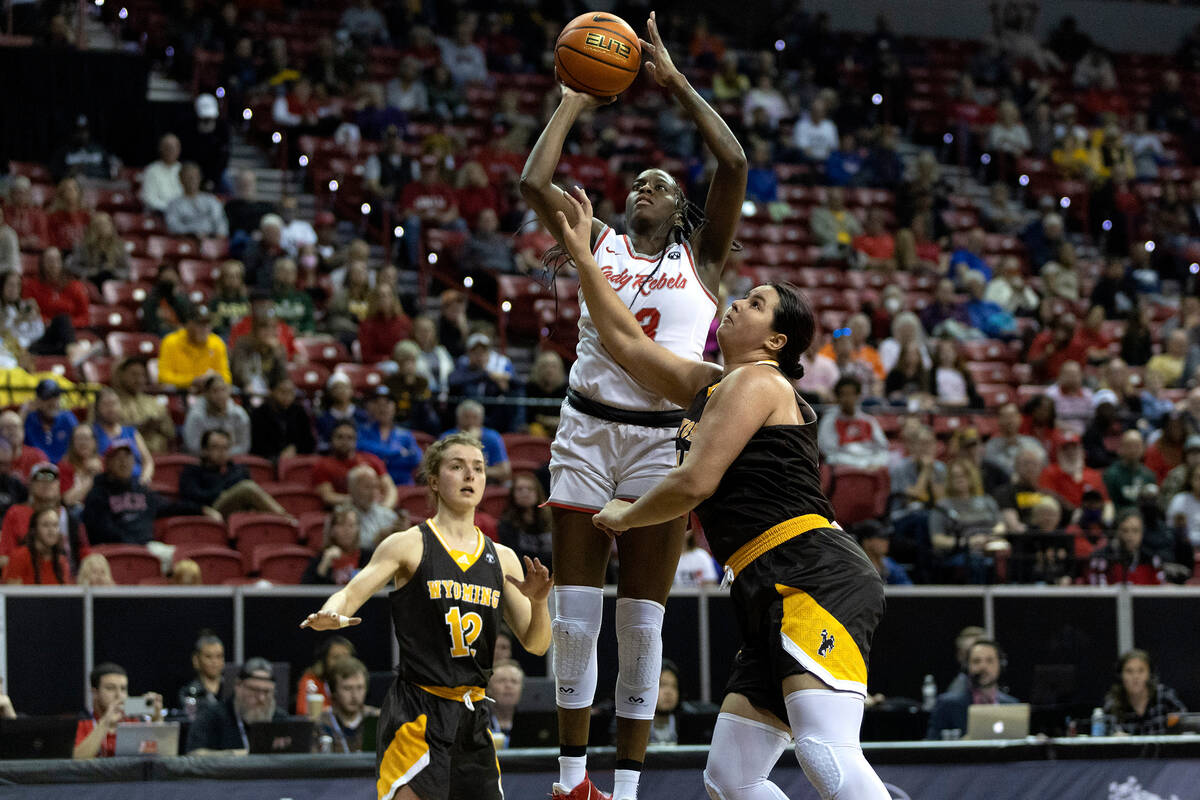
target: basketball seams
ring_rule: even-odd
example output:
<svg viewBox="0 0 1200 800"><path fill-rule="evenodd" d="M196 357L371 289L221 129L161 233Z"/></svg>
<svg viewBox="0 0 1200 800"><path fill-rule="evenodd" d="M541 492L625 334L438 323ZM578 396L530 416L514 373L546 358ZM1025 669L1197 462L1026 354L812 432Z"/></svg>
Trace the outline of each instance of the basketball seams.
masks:
<svg viewBox="0 0 1200 800"><path fill-rule="evenodd" d="M597 96L603 96L601 91L597 88L585 83L574 76L561 60L557 63L557 69L564 73L575 85L573 88L577 88L582 91L595 94Z"/></svg>
<svg viewBox="0 0 1200 800"><path fill-rule="evenodd" d="M636 73L640 70L640 65L636 68L630 68L621 66L594 56L588 53L565 44L557 46L556 51L560 49L569 51L613 69L625 72Z"/></svg>

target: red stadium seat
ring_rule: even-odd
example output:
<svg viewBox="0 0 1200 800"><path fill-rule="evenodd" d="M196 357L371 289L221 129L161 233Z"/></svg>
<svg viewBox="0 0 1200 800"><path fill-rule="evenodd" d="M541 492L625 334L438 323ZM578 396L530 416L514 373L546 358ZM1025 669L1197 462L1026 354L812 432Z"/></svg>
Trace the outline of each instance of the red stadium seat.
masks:
<svg viewBox="0 0 1200 800"><path fill-rule="evenodd" d="M196 456L176 453L167 453L155 456L155 483L162 483L178 487L179 478L185 465L192 464L197 465L201 462Z"/></svg>
<svg viewBox="0 0 1200 800"><path fill-rule="evenodd" d="M305 486L310 486L312 482L312 473L314 465L323 457L313 454L281 457L277 466L277 477L280 482L293 483Z"/></svg>
<svg viewBox="0 0 1200 800"><path fill-rule="evenodd" d="M174 561L177 562L184 559L190 559L196 562L200 569L203 583L207 585L219 585L232 578L241 577L244 573L242 558L239 553L226 547L203 545L201 546L177 546Z"/></svg>
<svg viewBox="0 0 1200 800"><path fill-rule="evenodd" d="M112 306L118 306L129 310L135 313L140 309L147 296L149 286L145 284L116 281L109 280L105 282L102 288L102 294L106 303Z"/></svg>
<svg viewBox="0 0 1200 800"><path fill-rule="evenodd" d="M135 314L127 308L119 306L99 305L90 305L88 310L90 327L99 332L122 331L137 332L138 324Z"/></svg>
<svg viewBox="0 0 1200 800"><path fill-rule="evenodd" d="M34 365L37 372L51 372L72 381L76 380L75 371L70 359L64 356L33 356Z"/></svg>
<svg viewBox="0 0 1200 800"><path fill-rule="evenodd" d="M997 408L1016 399L1016 393L1012 387L1007 384L981 384L977 384L977 391L987 408Z"/></svg>
<svg viewBox="0 0 1200 800"><path fill-rule="evenodd" d="M551 440L545 437L513 433L503 435L503 441L510 460L535 461L542 465L549 464Z"/></svg>
<svg viewBox="0 0 1200 800"><path fill-rule="evenodd" d="M478 510L497 518L501 516L508 507L510 490L501 486L487 486L484 491L484 495L478 506Z"/></svg>
<svg viewBox="0 0 1200 800"><path fill-rule="evenodd" d="M350 378L351 385L357 394L369 391L383 384L384 376L383 372L374 366L349 362L337 364L334 369L334 373L339 372L345 374Z"/></svg>
<svg viewBox="0 0 1200 800"><path fill-rule="evenodd" d="M308 364L289 364L288 369L289 376L299 391L308 394L325 389L331 370L318 363L310 363Z"/></svg>
<svg viewBox="0 0 1200 800"><path fill-rule="evenodd" d="M414 430L411 432L414 438L423 451L429 447L436 439L436 437L424 431Z"/></svg>
<svg viewBox="0 0 1200 800"><path fill-rule="evenodd" d="M185 286L211 286L215 285L220 265L208 261L197 259L184 259L179 262L178 267L180 278Z"/></svg>
<svg viewBox="0 0 1200 800"><path fill-rule="evenodd" d="M307 512L301 515L298 519L301 540L311 549L316 550L324 546L324 528L328 515L325 511L319 512Z"/></svg>
<svg viewBox="0 0 1200 800"><path fill-rule="evenodd" d="M342 343L331 338L321 337L296 337L295 344L298 352L302 353L308 362L318 364L330 369L336 364L349 361L350 353Z"/></svg>
<svg viewBox="0 0 1200 800"><path fill-rule="evenodd" d="M1013 381L1010 365L1003 362L968 362L966 365L967 371L972 379L977 384L989 383L998 384L1007 384Z"/></svg>
<svg viewBox="0 0 1200 800"><path fill-rule="evenodd" d="M272 494L290 515L297 517L306 512L324 511L324 502L309 487L293 486L293 487L273 490Z"/></svg>
<svg viewBox="0 0 1200 800"><path fill-rule="evenodd" d="M832 472L830 498L838 522L844 527L866 520L880 518L886 511L887 501L890 489L890 481L887 469L871 470L863 470L835 467Z"/></svg>
<svg viewBox="0 0 1200 800"><path fill-rule="evenodd" d="M297 545L277 544L263 544L256 550L251 565L251 571L256 573L262 578L280 584L299 584L303 575L314 554L306 548Z"/></svg>
<svg viewBox="0 0 1200 800"><path fill-rule="evenodd" d="M987 339L983 340L962 342L959 346L966 360L970 362L1000 362L1013 363L1015 358L1010 350L1003 341Z"/></svg>
<svg viewBox="0 0 1200 800"><path fill-rule="evenodd" d="M107 560L115 582L122 585L136 585L144 578L162 576L162 562L141 545L112 544L94 545L92 552L103 554Z"/></svg>
<svg viewBox="0 0 1200 800"><path fill-rule="evenodd" d="M296 520L269 513L235 513L229 517L230 535L235 543L237 549L243 556L243 562L248 572L255 550L265 544L298 544L300 540L300 528Z"/></svg>
<svg viewBox="0 0 1200 800"><path fill-rule="evenodd" d="M423 486L397 486L398 495L396 507L406 509L414 522L424 519L431 515L433 511L428 502L428 489Z"/></svg>
<svg viewBox="0 0 1200 800"><path fill-rule="evenodd" d="M160 345L160 338L152 333L143 333L128 331L113 331L107 335L105 342L110 354L118 360L127 356L139 355L147 357L157 357Z"/></svg>
<svg viewBox="0 0 1200 800"><path fill-rule="evenodd" d="M164 529L160 539L163 543L173 545L208 545L222 547L228 546L229 536L225 523L206 516L184 516L164 519Z"/></svg>
<svg viewBox="0 0 1200 800"><path fill-rule="evenodd" d="M258 484L269 483L275 481L275 466L269 459L247 454L231 456L232 462L246 467L250 475L251 480Z"/></svg>

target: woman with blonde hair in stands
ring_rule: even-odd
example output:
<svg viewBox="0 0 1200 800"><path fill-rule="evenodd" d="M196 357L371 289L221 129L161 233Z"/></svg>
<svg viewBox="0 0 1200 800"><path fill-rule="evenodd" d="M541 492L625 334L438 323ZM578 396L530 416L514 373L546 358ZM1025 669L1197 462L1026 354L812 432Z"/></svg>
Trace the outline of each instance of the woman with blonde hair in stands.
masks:
<svg viewBox="0 0 1200 800"><path fill-rule="evenodd" d="M170 584L180 586L201 585L203 582L200 567L194 560L184 558L174 563L169 578Z"/></svg>
<svg viewBox="0 0 1200 800"><path fill-rule="evenodd" d="M67 177L58 183L50 209L49 227L53 244L64 251L72 251L83 239L92 214L83 205L82 191L76 178Z"/></svg>
<svg viewBox="0 0 1200 800"><path fill-rule="evenodd" d="M394 286L379 283L370 292L365 316L358 325L358 339L363 363L374 364L389 359L396 342L410 338L412 334L413 324L401 305Z"/></svg>
<svg viewBox="0 0 1200 800"><path fill-rule="evenodd" d="M993 561L991 553L1008 548L1003 536L1005 530L998 505L994 499L984 493L981 472L969 458L959 457L948 464L945 493L935 506L935 511L930 517L930 538L936 553L940 554L944 565L958 572L964 572L966 580L971 583L987 583Z"/></svg>
<svg viewBox="0 0 1200 800"><path fill-rule="evenodd" d="M880 343L879 356L885 371L890 372L896 364L903 347L908 344L914 344L920 353L922 366L927 370L933 366L927 346L926 334L916 314L910 311L901 311L893 317L891 327L891 336Z"/></svg>
<svg viewBox="0 0 1200 800"><path fill-rule="evenodd" d="M82 560L79 567L76 584L80 586L111 586L116 585L108 561L102 553L91 553ZM80 425L78 429L82 429L85 427Z"/></svg>
<svg viewBox="0 0 1200 800"><path fill-rule="evenodd" d="M97 212L90 220L81 243L72 253L67 265L68 269L79 277L90 281L98 287L108 280L128 281L130 276L130 262L125 243L118 235L111 216L103 212Z"/></svg>

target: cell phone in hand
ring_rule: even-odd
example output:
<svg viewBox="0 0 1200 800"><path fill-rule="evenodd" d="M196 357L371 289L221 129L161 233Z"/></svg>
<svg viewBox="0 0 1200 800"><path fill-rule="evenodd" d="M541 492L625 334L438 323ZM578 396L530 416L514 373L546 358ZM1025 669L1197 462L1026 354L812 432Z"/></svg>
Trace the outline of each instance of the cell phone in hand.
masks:
<svg viewBox="0 0 1200 800"><path fill-rule="evenodd" d="M124 703L124 712L127 717L139 718L147 716L153 716L155 713L154 704L144 696L129 696Z"/></svg>

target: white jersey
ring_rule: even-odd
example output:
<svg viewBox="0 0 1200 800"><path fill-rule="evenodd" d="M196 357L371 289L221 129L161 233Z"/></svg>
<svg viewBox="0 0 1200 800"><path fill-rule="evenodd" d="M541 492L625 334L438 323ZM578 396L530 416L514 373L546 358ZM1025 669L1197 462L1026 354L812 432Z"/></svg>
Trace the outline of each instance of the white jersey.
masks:
<svg viewBox="0 0 1200 800"><path fill-rule="evenodd" d="M597 239L593 253L603 273L649 337L675 354L693 360L701 360L711 323L717 311L716 300L699 278L690 244L670 244L661 258L636 254L627 235L619 235L606 225ZM581 293L577 360L570 373L569 387L590 399L622 409L638 411L667 411L678 407L636 381L616 363L602 345Z"/></svg>

